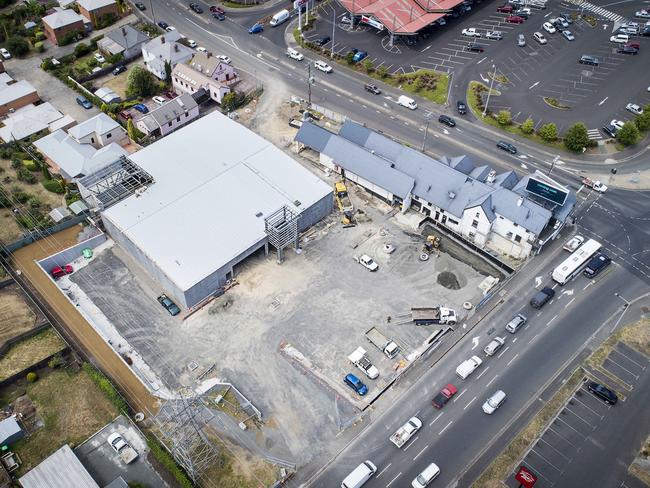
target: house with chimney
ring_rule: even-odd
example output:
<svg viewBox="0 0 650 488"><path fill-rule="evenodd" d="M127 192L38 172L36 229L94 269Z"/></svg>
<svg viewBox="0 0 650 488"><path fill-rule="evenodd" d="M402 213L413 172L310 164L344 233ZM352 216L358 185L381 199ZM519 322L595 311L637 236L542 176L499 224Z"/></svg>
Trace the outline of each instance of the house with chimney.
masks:
<svg viewBox="0 0 650 488"><path fill-rule="evenodd" d="M141 54L143 44L147 42L149 38L145 33L127 24L112 31L107 34L101 39L97 43L99 49L106 54L110 56L120 54L126 59L131 59L137 57Z"/></svg>
<svg viewBox="0 0 650 488"><path fill-rule="evenodd" d="M86 19L71 9L67 9L55 8L53 13L42 18L45 36L54 44L57 45L71 33L83 34L86 30L85 23Z"/></svg>
<svg viewBox="0 0 650 488"><path fill-rule="evenodd" d="M146 69L160 79L165 81L166 77L165 64L168 63L172 68L180 63L186 63L191 59L195 52L190 48L178 42L180 35L177 31L170 31L145 43L141 47L141 51Z"/></svg>
<svg viewBox="0 0 650 488"><path fill-rule="evenodd" d="M107 15L112 14L118 19L120 15L119 8L115 0L77 0L76 2L79 8L79 13L91 22L94 28L97 28L102 18Z"/></svg>
<svg viewBox="0 0 650 488"><path fill-rule="evenodd" d="M186 64L179 64L172 70L172 83L174 88L177 93L186 93L193 94L202 88L214 102L220 103L224 95L230 92L235 84L239 82L239 78L233 67L208 53L196 53L192 59Z"/></svg>
<svg viewBox="0 0 650 488"><path fill-rule="evenodd" d="M162 137L189 123L194 120L199 116L199 107L192 95L185 93L167 102L161 106L151 111L136 122L136 127L142 132L147 135L155 137Z"/></svg>

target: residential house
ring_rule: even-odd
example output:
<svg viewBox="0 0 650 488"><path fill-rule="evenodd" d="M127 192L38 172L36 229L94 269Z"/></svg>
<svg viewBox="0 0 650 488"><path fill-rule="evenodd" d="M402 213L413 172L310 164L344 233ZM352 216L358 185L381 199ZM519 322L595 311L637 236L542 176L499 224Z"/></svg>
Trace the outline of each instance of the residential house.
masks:
<svg viewBox="0 0 650 488"><path fill-rule="evenodd" d="M94 28L97 28L103 17L112 13L115 17L119 17L120 12L117 4L115 0L77 0L77 6L78 4L80 14L82 15L91 22Z"/></svg>
<svg viewBox="0 0 650 488"><path fill-rule="evenodd" d="M40 100L39 96L35 88L26 80L22 80L14 83L0 83L0 116L3 116L22 107L39 102Z"/></svg>
<svg viewBox="0 0 650 488"><path fill-rule="evenodd" d="M142 51L142 45L149 40L149 37L143 32L127 24L112 31L105 35L97 44L100 50L109 55L113 55L122 54L125 59L131 59L139 56Z"/></svg>
<svg viewBox="0 0 650 488"><path fill-rule="evenodd" d="M174 88L177 93L188 93L192 94L203 88L215 102L220 103L224 95L230 92L232 88L239 80L238 76L233 67L206 53L197 53L188 64L178 64L174 69L172 73L172 83Z"/></svg>
<svg viewBox="0 0 650 488"><path fill-rule="evenodd" d="M97 148L103 147L113 142L121 145L128 144L129 141L126 132L120 124L104 113L101 113L69 129L68 134L72 136L79 144L90 144Z"/></svg>
<svg viewBox="0 0 650 488"><path fill-rule="evenodd" d="M19 141L39 132L47 130L53 132L59 129L66 129L76 124L76 122L71 116L63 114L48 102L37 105L30 104L17 110L13 113L10 113L3 122L4 126L0 128L0 137L4 142Z"/></svg>
<svg viewBox="0 0 650 488"><path fill-rule="evenodd" d="M155 38L143 45L141 49L146 69L160 79L165 81L166 77L165 64L168 63L172 68L180 63L185 63L191 59L195 51L188 47L177 42L180 38L178 31L171 31Z"/></svg>
<svg viewBox="0 0 650 488"><path fill-rule="evenodd" d="M55 8L55 12L42 18L44 28L44 32L46 36L53 44L58 45L69 33L77 33L81 34L86 31L85 24L85 18L71 9L65 9Z"/></svg>
<svg viewBox="0 0 650 488"><path fill-rule="evenodd" d="M199 107L192 95L185 93L171 100L148 114L137 121L136 126L143 133L156 137L161 137L189 123L198 117L199 113Z"/></svg>

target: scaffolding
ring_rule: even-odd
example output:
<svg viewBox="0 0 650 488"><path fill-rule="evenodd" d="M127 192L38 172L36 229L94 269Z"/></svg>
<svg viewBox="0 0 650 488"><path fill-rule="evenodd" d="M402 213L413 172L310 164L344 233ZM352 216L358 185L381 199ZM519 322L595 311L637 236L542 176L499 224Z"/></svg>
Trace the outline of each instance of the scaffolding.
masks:
<svg viewBox="0 0 650 488"><path fill-rule="evenodd" d="M265 218L265 232L267 235L269 243L277 249L277 262L281 264L284 260L284 249L293 243L295 250L299 250L299 240L298 223L300 216L285 205Z"/></svg>

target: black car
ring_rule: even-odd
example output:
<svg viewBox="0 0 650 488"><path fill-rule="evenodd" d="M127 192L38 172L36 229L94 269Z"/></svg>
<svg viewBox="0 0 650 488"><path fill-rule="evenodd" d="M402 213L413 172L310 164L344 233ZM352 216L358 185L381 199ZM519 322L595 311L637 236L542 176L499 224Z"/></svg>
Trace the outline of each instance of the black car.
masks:
<svg viewBox="0 0 650 488"><path fill-rule="evenodd" d="M498 148L508 152L511 154L515 154L518 152L517 151L516 147L512 144L508 143L504 141L498 141L496 145Z"/></svg>
<svg viewBox="0 0 650 488"><path fill-rule="evenodd" d="M138 2L134 4L138 9L142 11L146 10L146 7L143 3L139 2Z"/></svg>
<svg viewBox="0 0 650 488"><path fill-rule="evenodd" d="M116 76L123 72L127 71L127 67L123 65L116 67L112 72L113 75Z"/></svg>
<svg viewBox="0 0 650 488"><path fill-rule="evenodd" d="M548 287L544 287L543 289L536 293L534 297L530 300L530 304L533 308L538 309L542 308L544 305L554 297L555 293L553 289Z"/></svg>
<svg viewBox="0 0 650 488"><path fill-rule="evenodd" d="M450 127L455 127L456 125L454 119L446 115L440 115L438 119L439 122Z"/></svg>
<svg viewBox="0 0 650 488"><path fill-rule="evenodd" d="M213 12L212 14L213 18L217 19L220 21L224 21L226 17L225 16L223 13L219 12Z"/></svg>
<svg viewBox="0 0 650 488"><path fill-rule="evenodd" d="M624 54L637 55L639 51L639 49L634 47L628 46L624 46L618 49L617 48L617 53Z"/></svg>
<svg viewBox="0 0 650 488"><path fill-rule="evenodd" d="M618 400L616 393L602 385L594 382L589 382L587 386L588 390L593 394L604 401L606 403L610 405L616 404Z"/></svg>
<svg viewBox="0 0 650 488"><path fill-rule="evenodd" d="M569 14L565 13L562 13L558 16L564 19L568 24L572 24L573 22L573 20Z"/></svg>
<svg viewBox="0 0 650 488"><path fill-rule="evenodd" d="M201 6L197 3L190 3L190 9L199 14L201 14L204 12Z"/></svg>
<svg viewBox="0 0 650 488"><path fill-rule="evenodd" d="M163 294L156 298L160 304L173 316L180 314L180 308L170 299L164 294Z"/></svg>
<svg viewBox="0 0 650 488"><path fill-rule="evenodd" d="M321 47L330 42L330 40L331 40L329 36L325 36L325 37L318 38L313 41L313 45L314 44L317 46L321 46Z"/></svg>
<svg viewBox="0 0 650 488"><path fill-rule="evenodd" d="M160 28L165 29L170 25L164 21L159 21L157 24Z"/></svg>
<svg viewBox="0 0 650 488"><path fill-rule="evenodd" d="M463 115L467 113L467 109L466 104L462 101L457 101L457 110L460 115Z"/></svg>
<svg viewBox="0 0 650 488"><path fill-rule="evenodd" d="M616 127L612 125L605 125L602 130L608 135L613 138L615 138L616 137L617 131Z"/></svg>
<svg viewBox="0 0 650 488"><path fill-rule="evenodd" d="M611 258L603 253L597 253L588 263L586 267L583 272L584 276L588 278L594 278L611 263Z"/></svg>
<svg viewBox="0 0 650 488"><path fill-rule="evenodd" d="M477 52L481 53L485 50L483 46L479 44L473 43L469 43L466 49L466 50L472 52Z"/></svg>
<svg viewBox="0 0 650 488"><path fill-rule="evenodd" d="M374 94L377 95L381 94L381 90L375 85L373 84L368 83L370 84L364 84L364 89L369 92Z"/></svg>

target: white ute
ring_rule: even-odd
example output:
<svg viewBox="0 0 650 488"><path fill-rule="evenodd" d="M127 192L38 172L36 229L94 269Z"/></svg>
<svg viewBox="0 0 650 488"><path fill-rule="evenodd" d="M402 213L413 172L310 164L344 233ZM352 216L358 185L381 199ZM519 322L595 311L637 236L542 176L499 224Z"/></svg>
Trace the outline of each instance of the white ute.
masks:
<svg viewBox="0 0 650 488"><path fill-rule="evenodd" d="M138 454L124 439L119 433L115 432L108 436L107 441L113 449L120 457L125 464L130 464L138 458Z"/></svg>
<svg viewBox="0 0 650 488"><path fill-rule="evenodd" d="M462 34L463 36L480 38L481 37L481 33L477 31L475 27L471 27L462 30Z"/></svg>
<svg viewBox="0 0 650 488"><path fill-rule="evenodd" d="M394 444L399 448L405 445L422 426L422 422L416 417L412 417L402 426L390 437L390 441Z"/></svg>
<svg viewBox="0 0 650 488"><path fill-rule="evenodd" d="M377 271L379 267L377 263L369 256L364 254L360 257L354 256L354 259L360 264L366 268L371 271Z"/></svg>
<svg viewBox="0 0 650 488"><path fill-rule="evenodd" d="M456 370L457 375L464 379L465 379L472 373L482 364L482 360L477 356L473 356L469 359L468 359L459 365Z"/></svg>
<svg viewBox="0 0 650 488"><path fill-rule="evenodd" d="M349 361L351 362L359 369L370 379L375 379L379 376L379 372L377 368L371 363L369 359L366 355L366 350L359 346L353 353L348 356Z"/></svg>
<svg viewBox="0 0 650 488"><path fill-rule="evenodd" d="M286 52L286 55L290 58L298 61L302 61L304 59L304 55L296 50L292 48L288 48Z"/></svg>

